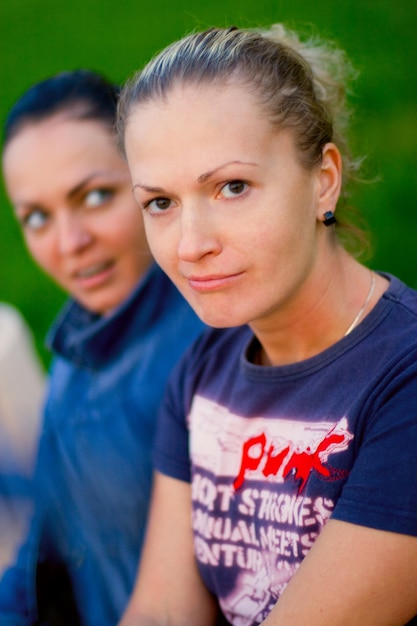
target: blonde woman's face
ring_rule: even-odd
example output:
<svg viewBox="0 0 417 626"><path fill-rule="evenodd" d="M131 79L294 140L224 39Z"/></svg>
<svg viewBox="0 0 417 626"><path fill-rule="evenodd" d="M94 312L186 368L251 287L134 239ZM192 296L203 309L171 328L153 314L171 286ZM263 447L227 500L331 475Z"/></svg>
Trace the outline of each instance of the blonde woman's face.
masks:
<svg viewBox="0 0 417 626"><path fill-rule="evenodd" d="M156 101L134 108L126 126L125 146L136 199L143 209L148 240L155 258L204 321L212 326L225 327L247 323L268 325L275 318L291 311L298 294L313 275L318 275L323 264L321 251L324 227L319 223L328 207L323 201L323 192L326 182L321 167L308 171L299 162L291 130L275 131L245 87L236 85L208 87L179 86L172 89L165 101Z"/></svg>
<svg viewBox="0 0 417 626"><path fill-rule="evenodd" d="M129 171L117 152L114 138L104 124L94 121L83 121L71 119L60 114L41 122L24 126L5 148L3 165L6 188L21 226L28 249L40 267L87 309L102 314L108 314L127 298L150 263L151 259L145 238L142 215L132 195Z"/></svg>

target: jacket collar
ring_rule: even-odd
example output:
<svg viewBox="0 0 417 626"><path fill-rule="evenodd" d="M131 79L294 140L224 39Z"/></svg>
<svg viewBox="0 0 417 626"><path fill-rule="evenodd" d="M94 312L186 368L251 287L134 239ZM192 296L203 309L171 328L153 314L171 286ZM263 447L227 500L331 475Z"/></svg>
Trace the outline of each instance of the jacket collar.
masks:
<svg viewBox="0 0 417 626"><path fill-rule="evenodd" d="M161 300L171 288L169 280L154 263L140 281L132 293L111 315L104 317L90 312L73 299L69 299L49 331L46 340L46 346L56 354L79 365L94 369L101 367L107 362L114 359L122 351L133 336L143 333L155 320L161 308Z"/></svg>

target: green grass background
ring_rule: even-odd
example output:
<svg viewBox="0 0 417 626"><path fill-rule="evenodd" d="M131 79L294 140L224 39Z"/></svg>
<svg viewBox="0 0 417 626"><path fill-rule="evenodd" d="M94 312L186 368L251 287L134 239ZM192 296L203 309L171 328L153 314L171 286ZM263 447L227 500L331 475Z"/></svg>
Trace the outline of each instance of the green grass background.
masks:
<svg viewBox="0 0 417 626"><path fill-rule="evenodd" d="M292 27L315 32L336 42L345 49L359 73L354 90L353 103L356 109L351 139L355 152L366 155L366 175L378 181L362 186L355 194L355 203L365 218L372 233L373 253L369 263L373 268L390 271L417 289L417 261L415 240L417 233L417 43L417 0L242 0L136 0L3 0L0 4L0 116L2 125L8 109L19 95L32 83L61 70L88 67L103 72L115 81L122 82L165 45L192 30L214 26L262 26L281 21ZM28 257L1 183L0 189L0 299L19 307L32 329L42 357L47 364L50 358L43 348L43 338L48 327L64 299L64 294L44 276Z"/></svg>

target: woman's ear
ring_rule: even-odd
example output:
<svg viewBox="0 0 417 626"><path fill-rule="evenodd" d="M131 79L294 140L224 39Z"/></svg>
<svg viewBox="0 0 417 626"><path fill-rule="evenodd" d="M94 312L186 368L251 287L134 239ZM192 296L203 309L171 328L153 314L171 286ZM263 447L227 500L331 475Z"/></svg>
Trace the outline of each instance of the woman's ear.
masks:
<svg viewBox="0 0 417 626"><path fill-rule="evenodd" d="M320 165L318 175L320 188L317 219L323 221L324 214L328 212L335 212L337 203L340 195L342 180L342 157L336 145L332 143L326 143L323 149L322 161Z"/></svg>

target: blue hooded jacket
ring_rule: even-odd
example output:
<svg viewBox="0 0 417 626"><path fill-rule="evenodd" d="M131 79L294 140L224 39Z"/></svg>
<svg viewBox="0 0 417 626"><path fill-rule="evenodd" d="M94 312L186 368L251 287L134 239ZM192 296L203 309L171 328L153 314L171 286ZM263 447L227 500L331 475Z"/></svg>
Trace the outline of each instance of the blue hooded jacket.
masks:
<svg viewBox="0 0 417 626"><path fill-rule="evenodd" d="M169 373L185 349L205 327L158 266L153 265L129 299L110 317L102 317L91 314L71 299L51 329L48 342L55 355L52 367L34 483L36 496L36 512L26 541L14 566L5 573L0 585L0 626L34 625L38 619L36 596L36 568L41 564L64 565L71 583L82 626L115 626L125 608L134 584L143 538L150 496L152 471L151 456L157 411Z"/></svg>

